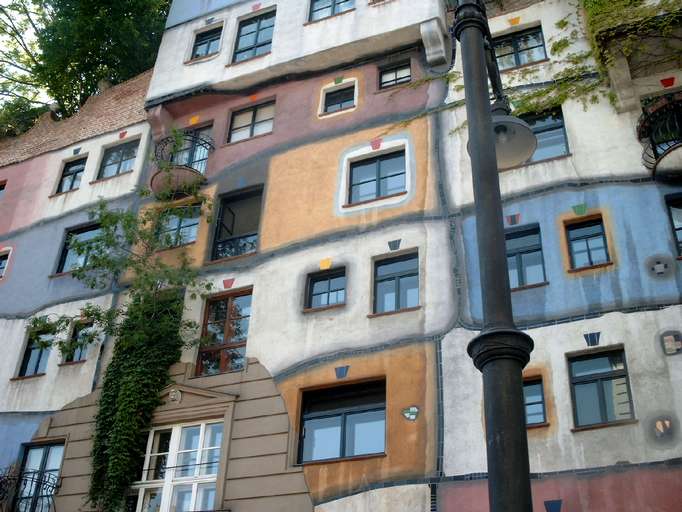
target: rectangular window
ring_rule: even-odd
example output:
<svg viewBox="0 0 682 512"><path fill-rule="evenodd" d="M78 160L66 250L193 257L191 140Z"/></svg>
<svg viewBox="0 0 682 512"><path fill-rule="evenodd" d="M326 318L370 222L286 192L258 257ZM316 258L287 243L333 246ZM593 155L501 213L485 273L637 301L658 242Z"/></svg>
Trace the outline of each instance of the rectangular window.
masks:
<svg viewBox="0 0 682 512"><path fill-rule="evenodd" d="M411 70L410 63L408 62L382 69L380 73L380 88L382 89L392 87L397 85L411 82Z"/></svg>
<svg viewBox="0 0 682 512"><path fill-rule="evenodd" d="M345 293L346 283L345 268L342 268L308 275L308 293L306 303L306 308L318 308L345 303Z"/></svg>
<svg viewBox="0 0 682 512"><path fill-rule="evenodd" d="M602 219L598 218L584 222L568 224L566 230L572 269L576 269L585 268L610 262L606 237Z"/></svg>
<svg viewBox="0 0 682 512"><path fill-rule="evenodd" d="M6 183L5 181L1 182L0 183L0 198L1 200L5 193Z"/></svg>
<svg viewBox="0 0 682 512"><path fill-rule="evenodd" d="M185 131L189 136L183 137L183 144L176 153L172 155L171 161L177 165L183 165L195 170L203 174L205 173L209 154L212 143L211 136L212 126L207 126L198 129Z"/></svg>
<svg viewBox="0 0 682 512"><path fill-rule="evenodd" d="M546 280L539 226L525 229L506 232L506 247L509 278L510 286L512 289L546 282Z"/></svg>
<svg viewBox="0 0 682 512"><path fill-rule="evenodd" d="M197 371L198 375L212 375L232 371L244 370L246 358L245 353L250 321L252 296L250 290L243 292L209 300L207 304L207 308L203 332L205 342L199 349Z"/></svg>
<svg viewBox="0 0 682 512"><path fill-rule="evenodd" d="M25 512L40 512L53 510L53 496L56 492L59 484L59 474L62 462L64 448L63 444L52 444L26 447L21 470L21 484L16 501L14 510Z"/></svg>
<svg viewBox="0 0 682 512"><path fill-rule="evenodd" d="M99 226L91 226L87 227L68 231L65 240L60 260L57 270L58 273L73 271L73 269L82 267L87 265L89 255L87 251L83 254L78 254L76 250L71 247L71 241L76 240L79 242L87 242L100 235L100 230Z"/></svg>
<svg viewBox="0 0 682 512"><path fill-rule="evenodd" d="M333 15L342 13L352 9L355 7L355 0L311 0L311 6L310 21L314 21L332 16Z"/></svg>
<svg viewBox="0 0 682 512"><path fill-rule="evenodd" d="M417 307L419 303L419 280L418 257L416 253L395 258L380 260L375 263L374 288L374 313L382 313Z"/></svg>
<svg viewBox="0 0 682 512"><path fill-rule="evenodd" d="M102 179L112 177L122 173L132 171L137 153L139 142L137 140L106 149L98 175L98 179Z"/></svg>
<svg viewBox="0 0 682 512"><path fill-rule="evenodd" d="M93 324L88 322L76 322L71 336L71 341L73 346L64 356L64 363L84 361L87 355L88 345L86 341L92 332Z"/></svg>
<svg viewBox="0 0 682 512"><path fill-rule="evenodd" d="M81 178L85 168L86 158L75 160L76 161L67 162L64 166L59 184L57 189L57 193L65 192L78 189L80 184Z"/></svg>
<svg viewBox="0 0 682 512"><path fill-rule="evenodd" d="M576 427L596 425L632 419L634 416L624 352L617 351L577 357L569 359L571 386Z"/></svg>
<svg viewBox="0 0 682 512"><path fill-rule="evenodd" d="M269 53L271 49L275 20L276 12L272 11L262 15L242 20L239 24L238 32L233 61L236 63L261 55Z"/></svg>
<svg viewBox="0 0 682 512"><path fill-rule="evenodd" d="M201 213L201 206L183 206L181 207L175 207L165 212L162 218L162 224L159 233L159 240L162 247L169 248L191 243L196 241L197 234Z"/></svg>
<svg viewBox="0 0 682 512"><path fill-rule="evenodd" d="M405 150L396 152L351 163L350 172L349 204L360 203L394 195L406 191L406 171Z"/></svg>
<svg viewBox="0 0 682 512"><path fill-rule="evenodd" d="M541 379L538 380L526 381L523 384L524 399L527 425L536 425L546 423L546 416L543 383Z"/></svg>
<svg viewBox="0 0 682 512"><path fill-rule="evenodd" d="M352 108L355 106L355 85L335 90L325 93L324 102L324 113L332 113Z"/></svg>
<svg viewBox="0 0 682 512"><path fill-rule="evenodd" d="M238 111L233 113L231 121L228 142L236 142L257 136L271 133L273 129L275 112L275 102L269 102L264 104Z"/></svg>
<svg viewBox="0 0 682 512"><path fill-rule="evenodd" d="M202 32L196 35L191 58L196 59L217 53L219 49L222 30L222 26L214 29Z"/></svg>
<svg viewBox="0 0 682 512"><path fill-rule="evenodd" d="M9 259L9 253L4 253L6 254L0 254L0 278L4 277L8 265Z"/></svg>
<svg viewBox="0 0 682 512"><path fill-rule="evenodd" d="M23 377L44 374L46 370L49 357L51 350L51 343L54 335L46 333L34 332L29 334L29 337L18 376Z"/></svg>
<svg viewBox="0 0 682 512"><path fill-rule="evenodd" d="M682 256L682 198L668 200L668 205L669 213L672 226L674 239L677 247L678 255Z"/></svg>
<svg viewBox="0 0 682 512"><path fill-rule="evenodd" d="M541 161L568 155L568 142L561 107L543 114L531 116L522 116L523 120L527 122L531 128L537 139L537 147L533 155L528 161L528 163Z"/></svg>
<svg viewBox="0 0 682 512"><path fill-rule="evenodd" d="M262 190L228 197L222 200L218 217L218 221L213 249L213 260L218 259L237 256L256 252L258 243L258 233L260 220L262 196Z"/></svg>
<svg viewBox="0 0 682 512"><path fill-rule="evenodd" d="M541 27L535 28L495 38L493 42L498 65L500 70L510 69L546 59L547 57L544 41L543 33Z"/></svg>
<svg viewBox="0 0 682 512"><path fill-rule="evenodd" d="M380 381L304 392L303 397L299 449L299 463L344 458L385 453L386 411L386 390L385 381Z"/></svg>
<svg viewBox="0 0 682 512"><path fill-rule="evenodd" d="M138 474L140 478L132 486L130 495L126 498L126 511L137 512L208 511L215 508L216 481L220 460L221 446L223 442L223 423L202 423L188 426L176 426L155 430L149 433L146 443L145 455Z"/></svg>

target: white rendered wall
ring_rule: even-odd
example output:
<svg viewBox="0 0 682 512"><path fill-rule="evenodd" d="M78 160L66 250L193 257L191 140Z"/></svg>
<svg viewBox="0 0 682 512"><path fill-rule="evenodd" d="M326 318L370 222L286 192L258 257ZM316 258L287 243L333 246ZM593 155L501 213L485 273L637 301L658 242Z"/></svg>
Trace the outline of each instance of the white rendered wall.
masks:
<svg viewBox="0 0 682 512"><path fill-rule="evenodd" d="M430 512L430 489L428 485L410 485L408 486L396 486L369 491L326 503L315 507L314 512Z"/></svg>

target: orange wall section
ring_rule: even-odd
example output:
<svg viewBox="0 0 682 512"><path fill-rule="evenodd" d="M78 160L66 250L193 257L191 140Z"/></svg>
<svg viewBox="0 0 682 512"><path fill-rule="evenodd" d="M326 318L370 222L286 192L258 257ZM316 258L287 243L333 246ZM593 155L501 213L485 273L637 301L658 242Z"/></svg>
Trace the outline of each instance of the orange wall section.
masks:
<svg viewBox="0 0 682 512"><path fill-rule="evenodd" d="M341 359L293 376L277 384L284 399L292 427L292 436L289 455L294 465L297 461L302 391L309 389L343 385L382 378L386 378L386 442L385 455L373 456L356 459L308 463L303 466L307 484L315 502L352 493L372 483L430 476L435 474L437 442L436 362L435 345L430 343L417 343L407 346ZM411 406L419 406L419 416L415 422L407 420L402 414L402 410ZM336 379L335 367L349 365L347 377L343 379Z"/></svg>

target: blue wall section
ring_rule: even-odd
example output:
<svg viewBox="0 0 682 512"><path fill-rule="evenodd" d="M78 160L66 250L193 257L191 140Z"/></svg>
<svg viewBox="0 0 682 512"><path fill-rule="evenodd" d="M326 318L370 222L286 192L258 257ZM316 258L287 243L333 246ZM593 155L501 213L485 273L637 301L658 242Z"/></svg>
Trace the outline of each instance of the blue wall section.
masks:
<svg viewBox="0 0 682 512"><path fill-rule="evenodd" d="M29 442L37 430L41 422L52 413L50 412L43 412L39 413L0 413L0 469L21 462L18 460L20 453L22 443Z"/></svg>
<svg viewBox="0 0 682 512"><path fill-rule="evenodd" d="M540 225L545 266L548 286L516 291L512 294L515 318L519 324L532 324L612 310L649 306L654 304L677 303L682 300L682 261L674 259L677 254L665 200L665 195L682 192L682 187L674 187L651 183L627 183L623 184L604 184L572 189L554 190L531 198L506 201L504 211L505 215L520 214L519 226L536 223ZM567 273L562 254L563 225L561 218L567 215L573 216L572 205L587 204L588 214L598 209L603 213L615 247L608 247L614 265L596 273ZM482 316L475 217L467 215L462 222L470 303L470 321L480 323ZM647 258L655 255L666 255L673 257L673 274L666 278L652 277L644 266Z"/></svg>

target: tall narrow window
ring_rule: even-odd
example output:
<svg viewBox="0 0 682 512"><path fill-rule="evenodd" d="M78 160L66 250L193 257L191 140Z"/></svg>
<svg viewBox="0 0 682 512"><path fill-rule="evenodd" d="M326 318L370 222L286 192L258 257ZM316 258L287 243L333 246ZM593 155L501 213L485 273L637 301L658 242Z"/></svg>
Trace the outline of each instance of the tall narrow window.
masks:
<svg viewBox="0 0 682 512"><path fill-rule="evenodd" d="M0 278L4 277L8 265L9 259L9 253L3 253L5 254L0 254Z"/></svg>
<svg viewBox="0 0 682 512"><path fill-rule="evenodd" d="M59 482L59 476L63 455L64 448L63 444L28 446L24 456L20 477L21 487L17 497L15 510L23 512L40 512L53 510L53 496L56 492Z"/></svg>
<svg viewBox="0 0 682 512"><path fill-rule="evenodd" d="M306 303L306 308L318 308L345 303L345 295L346 281L345 268L341 268L309 275L308 280L308 293Z"/></svg>
<svg viewBox="0 0 682 512"><path fill-rule="evenodd" d="M51 349L51 343L53 339L53 334L35 332L30 332L27 344L22 361L19 373L19 377L25 377L44 374L46 370Z"/></svg>
<svg viewBox="0 0 682 512"><path fill-rule="evenodd" d="M566 230L571 261L571 268L576 269L585 268L610 262L606 236L602 219L599 218L585 222L573 223L566 226Z"/></svg>
<svg viewBox="0 0 682 512"><path fill-rule="evenodd" d="M383 89L410 82L411 80L411 70L410 63L408 62L381 69L380 74L380 88Z"/></svg>
<svg viewBox="0 0 682 512"><path fill-rule="evenodd" d="M178 165L184 165L193 169L203 174L205 173L209 154L211 146L211 137L212 125L194 130L186 130L187 135L183 139L183 144L176 153L172 155L172 162Z"/></svg>
<svg viewBox="0 0 682 512"><path fill-rule="evenodd" d="M66 192L72 190L78 189L81 181L82 175L84 171L87 158L83 158L75 161L67 162L64 166L57 190L57 193Z"/></svg>
<svg viewBox="0 0 682 512"><path fill-rule="evenodd" d="M230 196L222 200L221 203L213 248L213 259L217 259L237 256L252 253L257 250L262 196L263 191L259 190L235 196Z"/></svg>
<svg viewBox="0 0 682 512"><path fill-rule="evenodd" d="M183 206L181 207L175 207L165 212L162 218L162 225L159 234L159 239L162 246L168 248L175 247L196 241L201 212L201 206Z"/></svg>
<svg viewBox="0 0 682 512"><path fill-rule="evenodd" d="M325 92L324 101L324 113L332 113L353 108L355 105L355 85L352 86Z"/></svg>
<svg viewBox="0 0 682 512"><path fill-rule="evenodd" d="M87 342L93 327L93 323L83 322L75 322L71 336L71 348L64 356L64 363L71 363L83 361L87 358L88 345Z"/></svg>
<svg viewBox="0 0 682 512"><path fill-rule="evenodd" d="M405 150L351 163L350 172L349 204L360 203L398 194L406 191L406 173Z"/></svg>
<svg viewBox="0 0 682 512"><path fill-rule="evenodd" d="M677 198L668 200L668 206L670 218L672 226L674 239L676 244L678 255L682 256L682 198Z"/></svg>
<svg viewBox="0 0 682 512"><path fill-rule="evenodd" d="M528 163L536 162L564 156L568 154L568 144L561 107L542 114L530 116L523 116L523 120L527 122L531 128L537 139L537 147L534 153L528 161Z"/></svg>
<svg viewBox="0 0 682 512"><path fill-rule="evenodd" d="M418 254L411 254L375 262L374 313L383 313L415 307L419 305L419 285Z"/></svg>
<svg viewBox="0 0 682 512"><path fill-rule="evenodd" d="M386 381L380 381L305 392L303 398L299 448L299 463L315 461L385 453L386 414Z"/></svg>
<svg viewBox="0 0 682 512"><path fill-rule="evenodd" d="M199 351L197 370L198 375L211 375L231 371L238 371L244 369L246 360L245 353L251 314L251 290L210 300L207 305L207 312L204 327L204 342Z"/></svg>
<svg viewBox="0 0 682 512"><path fill-rule="evenodd" d="M194 59L205 57L217 53L219 49L222 30L222 26L208 31L201 32L196 35L191 58Z"/></svg>
<svg viewBox="0 0 682 512"><path fill-rule="evenodd" d="M546 59L547 56L545 48L544 39L541 27L531 29L503 36L494 39L493 44L499 68L502 70L510 69Z"/></svg>
<svg viewBox="0 0 682 512"><path fill-rule="evenodd" d="M272 11L261 15L243 20L239 23L237 39L234 55L234 62L240 62L257 56L266 54L271 51L276 12Z"/></svg>
<svg viewBox="0 0 682 512"><path fill-rule="evenodd" d="M546 422L545 399L542 379L535 379L533 380L525 381L523 384L524 399L527 425L535 425L547 423Z"/></svg>
<svg viewBox="0 0 682 512"><path fill-rule="evenodd" d="M132 171L137 153L139 142L137 140L106 149L98 175L98 179L102 179L112 177L125 172Z"/></svg>
<svg viewBox="0 0 682 512"><path fill-rule="evenodd" d="M71 230L67 232L59 264L57 270L58 273L70 271L87 265L89 255L87 251L80 255L72 246L72 240L76 240L79 242L87 242L100 235L100 226L89 226L89 227Z"/></svg>
<svg viewBox="0 0 682 512"><path fill-rule="evenodd" d="M269 102L264 104L238 111L233 113L231 121L228 142L236 142L272 132L273 128L275 112L275 102Z"/></svg>
<svg viewBox="0 0 682 512"><path fill-rule="evenodd" d="M2 199L5 193L6 183L6 181L2 181L1 183L0 181L0 199Z"/></svg>
<svg viewBox="0 0 682 512"><path fill-rule="evenodd" d="M540 230L538 226L519 230L510 231L506 233L506 246L509 277L510 286L512 289L542 283L546 281L541 241L540 234Z"/></svg>
<svg viewBox="0 0 682 512"><path fill-rule="evenodd" d="M342 13L352 9L355 7L355 0L311 0L311 6L310 21L313 21L329 17L333 15Z"/></svg>
<svg viewBox="0 0 682 512"><path fill-rule="evenodd" d="M634 418L627 370L623 350L577 357L569 359L571 386L574 408L575 427L605 424Z"/></svg>

